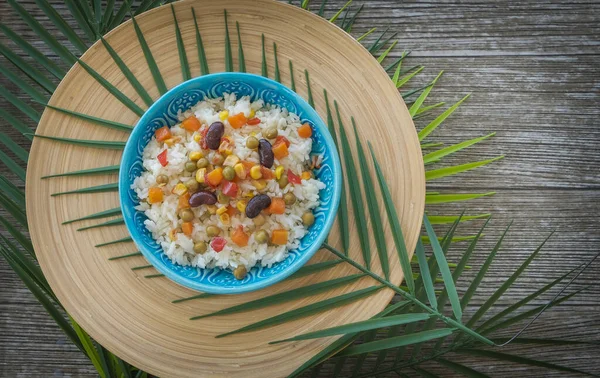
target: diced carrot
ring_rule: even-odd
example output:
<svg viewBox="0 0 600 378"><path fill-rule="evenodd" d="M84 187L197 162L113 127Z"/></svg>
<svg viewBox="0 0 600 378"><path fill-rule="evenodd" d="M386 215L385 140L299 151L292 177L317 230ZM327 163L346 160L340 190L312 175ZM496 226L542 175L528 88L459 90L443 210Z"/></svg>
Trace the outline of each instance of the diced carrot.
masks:
<svg viewBox="0 0 600 378"><path fill-rule="evenodd" d="M148 192L148 201L150 204L159 203L163 201L163 192L161 188L157 187L151 187Z"/></svg>
<svg viewBox="0 0 600 378"><path fill-rule="evenodd" d="M261 168L262 178L266 180L270 180L274 178L274 172L270 169L267 168L263 166L261 166Z"/></svg>
<svg viewBox="0 0 600 378"><path fill-rule="evenodd" d="M172 137L169 127L165 126L163 126L155 131L155 134L157 141L162 142Z"/></svg>
<svg viewBox="0 0 600 378"><path fill-rule="evenodd" d="M244 113L238 113L238 114L231 116L227 117L230 124L234 129L238 129L242 127L247 123L247 119Z"/></svg>
<svg viewBox="0 0 600 378"><path fill-rule="evenodd" d="M183 222L182 225L182 230L185 235L190 236L192 235L193 229L193 223L191 222Z"/></svg>
<svg viewBox="0 0 600 378"><path fill-rule="evenodd" d="M307 171L303 171L305 172L302 172L301 177L304 180L308 180L312 178L312 176L311 172Z"/></svg>
<svg viewBox="0 0 600 378"><path fill-rule="evenodd" d="M286 143L282 142L273 145L272 150L275 158L279 160L289 155L288 147L287 147Z"/></svg>
<svg viewBox="0 0 600 378"><path fill-rule="evenodd" d="M267 209L267 211L271 214L284 214L285 212L285 201L281 198L272 198L271 200L271 204Z"/></svg>
<svg viewBox="0 0 600 378"><path fill-rule="evenodd" d="M291 144L291 143L285 136L281 136L281 135L276 137L275 144L281 143L281 142L285 143L288 148Z"/></svg>
<svg viewBox="0 0 600 378"><path fill-rule="evenodd" d="M226 213L231 217L237 214L237 209L234 207L230 205L228 205Z"/></svg>
<svg viewBox="0 0 600 378"><path fill-rule="evenodd" d="M272 244L279 245L286 245L288 240L288 231L283 229L273 230L271 240Z"/></svg>
<svg viewBox="0 0 600 378"><path fill-rule="evenodd" d="M297 129L298 133L301 138L310 138L312 135L312 130L311 126L307 123L306 123Z"/></svg>
<svg viewBox="0 0 600 378"><path fill-rule="evenodd" d="M182 122L182 127L186 130L190 132L194 132L200 129L201 125L201 123L195 116L191 116L187 118Z"/></svg>
<svg viewBox="0 0 600 378"><path fill-rule="evenodd" d="M243 231L243 227L241 224L232 234L231 236L231 240L236 244L241 247L244 247L248 245L249 237L250 236Z"/></svg>
<svg viewBox="0 0 600 378"><path fill-rule="evenodd" d="M221 182L223 179L222 169L223 168L219 167L213 170L206 175L206 179L209 184L214 187L218 186Z"/></svg>
<svg viewBox="0 0 600 378"><path fill-rule="evenodd" d="M186 192L186 193L180 196L178 200L178 205L177 209L179 210L183 209L190 208L189 200L191 196L189 192Z"/></svg>

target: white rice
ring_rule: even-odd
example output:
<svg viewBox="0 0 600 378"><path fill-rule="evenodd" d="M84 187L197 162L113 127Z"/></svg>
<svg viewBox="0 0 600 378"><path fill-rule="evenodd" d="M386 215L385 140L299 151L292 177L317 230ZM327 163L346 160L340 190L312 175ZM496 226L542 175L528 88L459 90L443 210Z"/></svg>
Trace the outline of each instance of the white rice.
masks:
<svg viewBox="0 0 600 378"><path fill-rule="evenodd" d="M190 238L182 233L177 209L179 196L171 192L176 184L190 180L193 174L184 170L190 152L202 151L199 143L194 140L195 133L188 132L179 124L171 128L172 135L181 138L180 142L169 147L153 138L144 149L143 158L144 172L131 184L140 199L140 205L135 208L148 216L145 225L170 259L177 264L202 268L213 268L233 269L243 264L248 270L257 264L268 267L285 259L289 251L298 248L300 239L308 232L301 219L302 215L319 205L319 191L326 186L316 179L303 180L300 185L289 184L282 190L276 180L268 180L266 188L259 192L272 198L281 196L291 191L298 199L293 206L286 205L285 214L266 216L267 222L259 228L268 231L269 235L276 229L288 230L288 244L284 245L259 244L254 239L254 233L257 229L252 220L239 212L232 216L230 225L223 224L217 214L211 215L202 222L199 218L208 212L206 204L192 209L195 214L193 233ZM290 140L289 155L280 161L276 159L272 169L282 164L286 172L290 169L298 175L307 170L311 161L312 138L300 138L296 129L302 125L298 116L276 106L265 105L262 100L251 102L249 97L243 97L236 101L236 94L225 94L223 98L203 100L179 116L180 122L194 114L204 127L218 121L225 123L225 136L231 137L235 144L233 153L243 160L259 163L258 153L246 147L246 138L254 132L257 139L262 139L261 131L276 126L279 134ZM252 109L261 122L258 126L246 125L239 129L233 129L226 120L222 121L218 114L223 110L228 110L230 115L244 113L248 118ZM156 177L161 174L169 176L169 182L163 188L163 199L161 203L150 204L146 202L149 188L157 186ZM211 238L206 235L206 226L215 225L223 230L220 236L225 238L227 244L221 252L216 252L210 245ZM230 235L240 224L250 236L248 246L240 247L231 240ZM230 205L235 208L237 200L249 193L259 193L249 180L240 180L238 198L232 198ZM208 250L203 254L196 254L193 250L194 244L201 241L208 243ZM168 165L163 167L157 159L157 155L167 148ZM216 152L211 150L205 157L210 160Z"/></svg>

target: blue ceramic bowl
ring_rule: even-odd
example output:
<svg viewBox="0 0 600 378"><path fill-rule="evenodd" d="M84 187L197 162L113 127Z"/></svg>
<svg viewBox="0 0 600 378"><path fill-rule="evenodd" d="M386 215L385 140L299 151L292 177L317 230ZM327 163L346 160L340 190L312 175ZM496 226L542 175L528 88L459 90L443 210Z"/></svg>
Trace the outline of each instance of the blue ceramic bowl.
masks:
<svg viewBox="0 0 600 378"><path fill-rule="evenodd" d="M238 73L218 73L195 78L179 85L169 91L152 105L141 118L127 142L122 158L119 179L119 193L121 207L127 228L135 243L148 261L161 273L175 282L191 289L214 294L235 294L261 289L285 279L305 264L319 248L331 229L339 204L342 181L340 161L334 142L323 121L311 106L298 95L279 83L257 75ZM143 150L154 134L155 130L165 125L172 126L178 123L177 115L178 111L185 111L206 97L211 98L221 97L226 92L235 94L239 97L249 95L253 100L262 99L267 104L275 104L297 114L303 122L307 122L313 126L313 153L324 154L323 164L315 173L316 177L328 186L320 192L320 206L314 210L315 222L303 239L299 248L290 252L287 259L268 268L254 267L243 280L236 280L230 271L218 269L202 269L174 264L163 252L144 225L145 215L133 209L139 202L136 194L130 187L133 182L143 171L142 160Z"/></svg>

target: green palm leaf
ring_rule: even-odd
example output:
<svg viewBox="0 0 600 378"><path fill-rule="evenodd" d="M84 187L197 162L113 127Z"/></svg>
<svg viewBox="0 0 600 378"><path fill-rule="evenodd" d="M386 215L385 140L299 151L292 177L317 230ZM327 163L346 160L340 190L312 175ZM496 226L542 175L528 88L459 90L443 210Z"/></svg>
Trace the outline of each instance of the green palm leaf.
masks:
<svg viewBox="0 0 600 378"><path fill-rule="evenodd" d="M120 165L112 165L103 167L87 169L68 172L64 173L43 176L40 178L45 179L58 177L71 176L93 175L108 174L113 174L118 173L119 169L120 169Z"/></svg>
<svg viewBox="0 0 600 378"><path fill-rule="evenodd" d="M432 180L454 175L484 166L491 163L504 158L504 156L500 156L495 158L485 160L477 162L473 162L456 166L447 167L434 170L428 170L425 174L426 180Z"/></svg>
<svg viewBox="0 0 600 378"><path fill-rule="evenodd" d="M147 106L151 106L154 102L152 98L132 72L116 52L104 38L100 37L102 43L116 64L129 82Z"/></svg>
<svg viewBox="0 0 600 378"><path fill-rule="evenodd" d="M402 325L429 319L431 315L422 313L417 313L413 314L408 314L392 316L380 318L376 318L341 326L333 327L318 331L307 333L283 340L272 342L269 344L275 344L284 342L304 340L354 333L377 329L386 327Z"/></svg>
<svg viewBox="0 0 600 378"><path fill-rule="evenodd" d="M228 11L224 10L224 14L225 34L225 71L229 72L233 71L233 61L229 33L227 16L227 12Z"/></svg>
<svg viewBox="0 0 600 378"><path fill-rule="evenodd" d="M111 184L106 184L78 189L70 191L55 193L51 194L51 196L58 196L70 194L79 194L94 193L109 192L113 192L118 191L118 183L109 183Z"/></svg>
<svg viewBox="0 0 600 378"><path fill-rule="evenodd" d="M454 330L450 328L444 328L446 329L441 329L426 331L379 340L367 343L352 346L347 348L338 355L343 356L350 356L358 354L374 352L386 349L396 348L402 346L411 345L447 336L451 334Z"/></svg>
<svg viewBox="0 0 600 378"><path fill-rule="evenodd" d="M123 243L131 242L134 240L129 236L126 237L112 241L101 243L94 246L96 247L101 247L106 246Z"/></svg>
<svg viewBox="0 0 600 378"><path fill-rule="evenodd" d="M21 208L25 208L25 193L21 190L10 181L3 176L0 176L0 190L12 200Z"/></svg>
<svg viewBox="0 0 600 378"><path fill-rule="evenodd" d="M436 238L431 224L426 216L424 216L424 224L428 234L430 236L433 252L439 269L442 276L448 297L449 297L456 320L460 321L462 317L462 310L460 300L457 293L455 285L442 248Z"/></svg>
<svg viewBox="0 0 600 378"><path fill-rule="evenodd" d="M102 118L91 116L81 113L62 108L47 104L42 104L46 107L59 112L93 123L106 127L123 131L129 132L134 129L132 126L113 121L107 120Z"/></svg>
<svg viewBox="0 0 600 378"><path fill-rule="evenodd" d="M495 136L495 132L482 137L476 138L459 143L436 151L430 153L423 156L424 163L432 162L471 146L489 138Z"/></svg>
<svg viewBox="0 0 600 378"><path fill-rule="evenodd" d="M425 255L424 248L422 242L419 240L417 244L416 251L415 253L418 259L421 276L420 276L431 307L436 310L438 309L436 296L435 292L434 285L429 269L427 269L428 264L427 259Z"/></svg>
<svg viewBox="0 0 600 378"><path fill-rule="evenodd" d="M380 263L385 278L389 281L389 265L387 247L385 239L385 234L380 216L381 213L375 193L375 188L369 172L371 172L367 164L367 158L358 134L354 118L351 118L356 142L356 146L362 181L365 187L366 198L368 211L370 218Z"/></svg>
<svg viewBox="0 0 600 378"><path fill-rule="evenodd" d="M119 215L121 214L121 207L111 209L95 213L82 217L63 222L61 223L64 225L76 222L87 220L97 219L102 218Z"/></svg>
<svg viewBox="0 0 600 378"><path fill-rule="evenodd" d="M239 26L239 22L236 21L236 27L238 42L238 61L239 67L238 71L243 73L246 72L246 68L245 59L242 42L240 30Z"/></svg>
<svg viewBox="0 0 600 378"><path fill-rule="evenodd" d="M277 51L277 46L275 42L273 44L274 65L274 72L275 70L274 77L275 81L281 83L281 77L278 60Z"/></svg>
<svg viewBox="0 0 600 378"><path fill-rule="evenodd" d="M337 101L334 101L334 107L336 112L338 124L341 146L340 154L343 156L343 160L345 164L345 175L348 180L348 185L355 219L363 258L366 268L370 270L371 260L371 254L369 248L369 239L362 192L359 184L350 180L357 178L358 174L351 151L350 146L338 107ZM345 202L342 202L342 206L345 206Z"/></svg>
<svg viewBox="0 0 600 378"><path fill-rule="evenodd" d="M23 162L27 163L29 156L28 152L15 142L7 135L3 133L0 133L0 141L19 159Z"/></svg>
<svg viewBox="0 0 600 378"><path fill-rule="evenodd" d="M210 73L206 56L202 39L199 29L195 12L194 8L192 6L192 13L194 21L195 29L195 33L197 49L199 62L200 62L201 74L205 75ZM241 48L241 41L240 43L240 50ZM243 59L239 61L242 62Z"/></svg>
<svg viewBox="0 0 600 378"><path fill-rule="evenodd" d="M26 177L26 173L24 169L7 155L4 152L0 151L0 161L12 172L24 182L25 182Z"/></svg>
<svg viewBox="0 0 600 378"><path fill-rule="evenodd" d="M150 71L154 80L160 95L164 95L167 91L166 85L151 51L141 30L134 17L131 17L132 22L141 48L144 55ZM126 6L125 3L120 7L122 8ZM202 46L201 43L198 47ZM193 7L192 10L193 13Z"/></svg>
<svg viewBox="0 0 600 378"><path fill-rule="evenodd" d="M108 259L110 261L118 260L127 258L131 257L142 256L142 253L138 251L136 252L130 253L122 255L115 256Z"/></svg>
<svg viewBox="0 0 600 378"><path fill-rule="evenodd" d="M87 147L103 149L107 149L120 150L124 149L126 142L118 141L114 141L88 140L67 138L48 136L37 134L32 134L33 136L38 138L47 139L60 142L65 143Z"/></svg>
<svg viewBox="0 0 600 378"><path fill-rule="evenodd" d="M268 68L266 55L265 44L265 37L263 33L261 36L262 61L261 68L261 75L264 77L268 77Z"/></svg>
<svg viewBox="0 0 600 378"><path fill-rule="evenodd" d="M37 260L31 241L20 231L10 222L2 216L0 216L0 223L4 228L23 249L35 260Z"/></svg>
<svg viewBox="0 0 600 378"><path fill-rule="evenodd" d="M426 194L426 204L437 204L455 202L465 201L493 195L496 193L494 192L487 192L489 193L467 194Z"/></svg>
<svg viewBox="0 0 600 378"><path fill-rule="evenodd" d="M470 97L470 94L464 97L439 116L419 132L418 135L420 142L424 139L430 134L447 118L467 99Z"/></svg>
<svg viewBox="0 0 600 378"><path fill-rule="evenodd" d="M440 72L432 82L432 85L423 91L423 93L417 99L410 108L409 110L409 114L413 117L417 114L418 114L424 102L433 88L436 83L443 74L444 71L440 71Z"/></svg>
<svg viewBox="0 0 600 378"><path fill-rule="evenodd" d="M68 24L53 7L49 4L47 0L35 0L36 4L62 33L66 37L67 37L74 47L78 50L81 55L89 48L86 44L78 35Z"/></svg>
<svg viewBox="0 0 600 378"><path fill-rule="evenodd" d="M414 294L415 287L412 278L412 274L408 252L406 248L402 230L389 187L388 187L382 170L375 156L373 148L370 142L368 144L375 169L381 192L383 196L388 220L391 227L391 231L404 275L405 280L410 292Z"/></svg>
<svg viewBox="0 0 600 378"><path fill-rule="evenodd" d="M60 80L66 75L66 71L61 68L37 49L27 42L19 35L5 25L0 23L0 30L26 53L42 66L56 78ZM53 93L57 86L51 81L41 72L27 63L20 57L2 44L0 44L0 53L13 63L18 68L43 88L49 93Z"/></svg>
<svg viewBox="0 0 600 378"><path fill-rule="evenodd" d="M230 314L249 311L266 307L272 305L287 302L328 291L334 288L346 285L359 279L365 276L364 274L357 274L334 279L307 286L294 289L268 296L252 301L220 310L204 315L196 316L189 319L194 320L220 315Z"/></svg>
<svg viewBox="0 0 600 378"><path fill-rule="evenodd" d="M0 85L0 96L4 97L5 99L17 108L17 109L37 123L40 119L40 114L34 109L16 96L9 91L5 87Z"/></svg>
<svg viewBox="0 0 600 378"><path fill-rule="evenodd" d="M119 218L108 221L99 224L78 228L77 231L82 231L91 229L104 227L111 226L121 225L125 223L123 218Z"/></svg>
<svg viewBox="0 0 600 378"><path fill-rule="evenodd" d="M3 109L0 108L0 118L6 121L13 126L13 128L23 134L27 139L32 140L34 137L30 136L31 130L29 127L19 120Z"/></svg>
<svg viewBox="0 0 600 378"><path fill-rule="evenodd" d="M377 291L383 288L383 286L373 286L363 289L334 297L283 313L232 331L218 335L217 338L221 338L230 335L252 331L284 323L289 321L308 316L348 304L355 301L371 295Z"/></svg>
<svg viewBox="0 0 600 378"><path fill-rule="evenodd" d="M14 84L22 90L33 99L41 102L45 102L49 99L45 95L41 94L38 90L29 84L11 71L6 67L0 63L0 74L4 75L8 79Z"/></svg>
<svg viewBox="0 0 600 378"><path fill-rule="evenodd" d="M467 377L472 378L486 378L490 376L479 372L466 366L447 360L443 358L436 358L437 362L445 366L450 368L456 372Z"/></svg>

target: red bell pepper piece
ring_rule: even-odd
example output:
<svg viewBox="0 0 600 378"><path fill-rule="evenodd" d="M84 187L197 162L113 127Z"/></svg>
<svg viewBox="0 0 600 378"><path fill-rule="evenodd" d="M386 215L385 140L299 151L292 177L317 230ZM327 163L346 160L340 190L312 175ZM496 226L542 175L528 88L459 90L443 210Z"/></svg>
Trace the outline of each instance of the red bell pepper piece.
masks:
<svg viewBox="0 0 600 378"><path fill-rule="evenodd" d="M226 181L224 185L222 190L223 194L229 197L236 197L238 192L238 186L235 182Z"/></svg>
<svg viewBox="0 0 600 378"><path fill-rule="evenodd" d="M157 158L161 165L164 167L167 165L168 165L167 154L167 149L166 149L158 155Z"/></svg>
<svg viewBox="0 0 600 378"><path fill-rule="evenodd" d="M212 240L211 244L211 248L212 247L214 251L218 253L222 251L227 243L227 241L222 237L216 237Z"/></svg>
<svg viewBox="0 0 600 378"><path fill-rule="evenodd" d="M294 184L299 185L301 184L301 178L295 174L290 170L288 170L288 178L289 182Z"/></svg>
<svg viewBox="0 0 600 378"><path fill-rule="evenodd" d="M253 126L257 125L261 123L261 120L258 118L253 118L249 120L248 119L247 124Z"/></svg>

